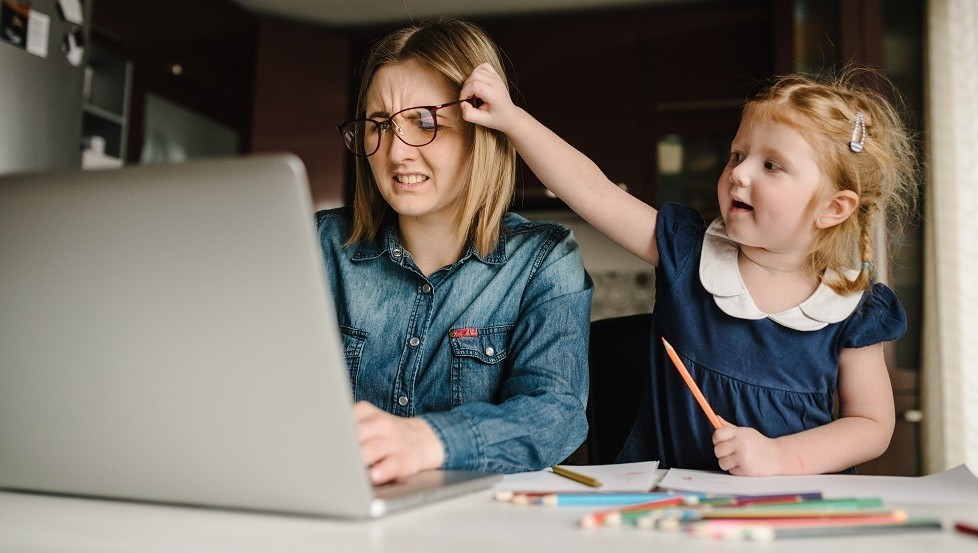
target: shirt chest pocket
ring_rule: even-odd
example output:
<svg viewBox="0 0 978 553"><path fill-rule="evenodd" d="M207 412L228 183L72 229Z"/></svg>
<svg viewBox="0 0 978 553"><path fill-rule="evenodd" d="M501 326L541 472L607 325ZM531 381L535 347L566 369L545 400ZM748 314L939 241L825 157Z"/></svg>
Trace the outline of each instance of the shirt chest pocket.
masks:
<svg viewBox="0 0 978 553"><path fill-rule="evenodd" d="M342 342L343 353L349 371L352 388L356 391L357 377L361 362L364 347L367 336L366 332L349 326L341 325L339 326Z"/></svg>
<svg viewBox="0 0 978 553"><path fill-rule="evenodd" d="M452 355L451 378L451 401L453 406L475 401L485 401L498 404L503 381L507 375L505 360L507 357L513 325L480 328L467 328L453 329L449 335Z"/></svg>

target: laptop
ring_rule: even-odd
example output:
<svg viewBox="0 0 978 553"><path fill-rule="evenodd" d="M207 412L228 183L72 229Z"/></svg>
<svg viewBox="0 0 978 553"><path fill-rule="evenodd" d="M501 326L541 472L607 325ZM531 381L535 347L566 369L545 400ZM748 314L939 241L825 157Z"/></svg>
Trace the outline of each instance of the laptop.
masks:
<svg viewBox="0 0 978 553"><path fill-rule="evenodd" d="M0 489L347 518L376 517L406 507L490 487L500 476L481 473L430 471L394 485L372 487L363 465L352 419L350 383L315 229L304 166L294 155L271 155L119 169L0 176Z"/></svg>

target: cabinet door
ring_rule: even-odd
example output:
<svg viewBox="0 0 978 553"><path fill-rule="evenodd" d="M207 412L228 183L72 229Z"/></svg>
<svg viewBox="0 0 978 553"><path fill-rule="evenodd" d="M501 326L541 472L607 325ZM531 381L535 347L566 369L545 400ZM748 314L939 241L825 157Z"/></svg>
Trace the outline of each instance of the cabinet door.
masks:
<svg viewBox="0 0 978 553"><path fill-rule="evenodd" d="M484 26L502 50L507 61L512 95L515 102L597 163L612 181L626 184L633 193L643 185L643 163L639 156L641 114L638 66L638 19L631 14L555 16L490 23ZM547 195L542 185L521 161L515 208L561 207L562 203Z"/></svg>
<svg viewBox="0 0 978 553"><path fill-rule="evenodd" d="M133 2L126 0L99 0L93 3L93 31L118 43L121 56L132 61L133 66L127 154L128 161L139 161L143 146L146 99L149 94L154 94L230 129L239 137L241 149L246 149L251 119L256 19L230 0L199 0L195 2Z"/></svg>
<svg viewBox="0 0 978 553"><path fill-rule="evenodd" d="M731 140L736 132L742 105L760 83L773 73L774 41L772 12L765 6L736 5L732 6L700 7L694 10L665 10L643 17L640 31L641 43L641 74L643 143L642 157L646 162L645 173L650 180L644 200L658 206L667 201L677 201L696 208L709 220L717 215L716 182L727 160Z"/></svg>

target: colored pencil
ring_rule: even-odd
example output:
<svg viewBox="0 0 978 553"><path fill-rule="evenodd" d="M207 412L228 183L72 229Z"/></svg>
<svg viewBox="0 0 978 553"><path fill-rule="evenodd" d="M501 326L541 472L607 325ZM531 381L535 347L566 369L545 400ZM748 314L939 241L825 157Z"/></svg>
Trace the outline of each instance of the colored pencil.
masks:
<svg viewBox="0 0 978 553"><path fill-rule="evenodd" d="M682 496L672 496L674 497L618 508L608 509L587 514L579 520L579 525L584 528L589 528L598 526L603 524L608 525L616 525L620 524L622 514L630 512L645 512L656 509L671 507L682 504L684 500Z"/></svg>
<svg viewBox="0 0 978 553"><path fill-rule="evenodd" d="M749 526L728 531L722 537L729 540L758 541L772 541L776 539L839 536L870 535L916 531L930 531L943 529L942 523L936 519L913 519L902 522L875 524L856 523L852 524L834 524L788 527L782 527L765 525Z"/></svg>
<svg viewBox="0 0 978 553"><path fill-rule="evenodd" d="M736 506L801 502L803 501L818 500L822 499L822 492L802 492L800 493L764 495L707 496L700 495L698 499L694 497L687 502L691 505L697 504L715 506Z"/></svg>
<svg viewBox="0 0 978 553"><path fill-rule="evenodd" d="M679 497L685 500L685 496L672 493L653 493L648 493L555 493L538 496L538 503L547 506L626 506Z"/></svg>
<svg viewBox="0 0 978 553"><path fill-rule="evenodd" d="M795 503L816 500L823 500L822 492L803 492L799 493L789 494L733 496L733 505L754 505L778 503Z"/></svg>
<svg viewBox="0 0 978 553"><path fill-rule="evenodd" d="M554 465L551 469L553 473L588 486L597 488L603 485L596 479L588 476L568 469L558 465Z"/></svg>
<svg viewBox="0 0 978 553"><path fill-rule="evenodd" d="M651 525L660 526L657 521L673 521L679 523L710 519L785 519L848 517L892 514L894 510L884 508L881 500L877 498L859 499L813 500L794 503L735 506L714 506L710 505L692 506L657 511L650 521L641 521L646 528Z"/></svg>
<svg viewBox="0 0 978 553"><path fill-rule="evenodd" d="M896 510L891 513L883 515L873 515L857 517L837 518L824 518L820 517L808 518L749 520L751 521L728 519L705 520L689 523L683 527L688 533L700 536L715 537L721 537L727 529L763 526L792 528L818 526L835 526L881 524L893 524L906 522L910 519L904 510Z"/></svg>
<svg viewBox="0 0 978 553"><path fill-rule="evenodd" d="M974 536L978 536L978 526L962 522L957 522L953 525L955 530L961 533L968 534Z"/></svg>
<svg viewBox="0 0 978 553"><path fill-rule="evenodd" d="M663 336L662 341L669 356L702 409L715 429L720 429L720 424L719 420L685 366L680 358L674 349Z"/></svg>

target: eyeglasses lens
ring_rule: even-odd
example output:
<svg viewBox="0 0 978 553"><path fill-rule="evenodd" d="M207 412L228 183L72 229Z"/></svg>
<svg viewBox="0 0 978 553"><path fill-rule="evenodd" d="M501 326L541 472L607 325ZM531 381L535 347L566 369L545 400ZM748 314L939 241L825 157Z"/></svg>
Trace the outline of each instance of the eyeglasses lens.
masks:
<svg viewBox="0 0 978 553"><path fill-rule="evenodd" d="M410 146L423 146L429 144L433 139L437 127L434 113L430 110L425 108L414 108L396 114L393 119L397 137Z"/></svg>
<svg viewBox="0 0 978 553"><path fill-rule="evenodd" d="M437 129L436 115L435 111L427 108L412 108L395 114L392 118L385 121L378 122L368 119L354 120L339 128L345 144L357 156L369 156L377 151L384 133L390 131L405 144L415 147L425 146L434 140Z"/></svg>

